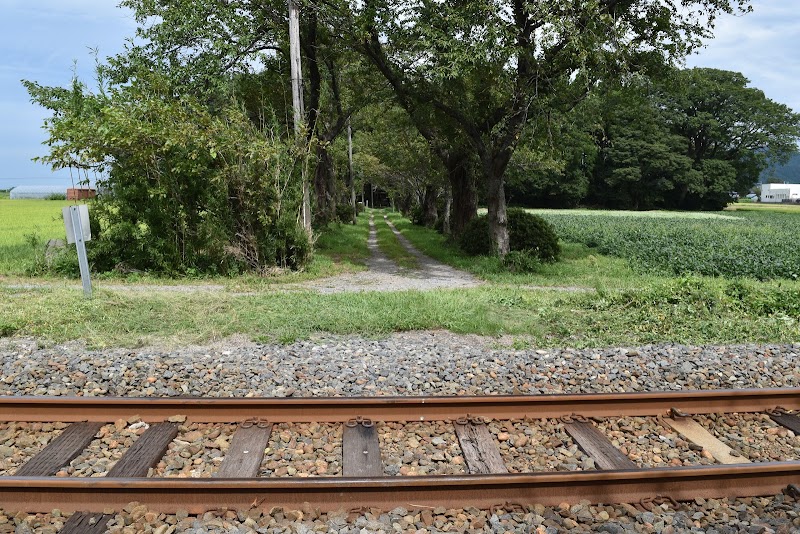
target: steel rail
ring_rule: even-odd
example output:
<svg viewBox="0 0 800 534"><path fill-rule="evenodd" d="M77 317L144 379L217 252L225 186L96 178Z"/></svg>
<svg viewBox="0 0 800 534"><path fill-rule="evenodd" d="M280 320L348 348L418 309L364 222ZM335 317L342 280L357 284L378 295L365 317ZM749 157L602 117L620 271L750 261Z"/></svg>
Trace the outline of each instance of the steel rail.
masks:
<svg viewBox="0 0 800 534"><path fill-rule="evenodd" d="M106 422L138 415L145 422L158 422L175 415L185 415L188 422L232 423L253 417L263 418L273 422L344 422L356 416L366 417L379 421L406 421L453 420L468 414L496 419L535 418L552 418L575 413L590 417L651 416L664 415L672 408L691 414L760 412L780 406L789 409L800 409L800 388L756 389L628 393L530 395L506 396L424 397L292 398L181 398L47 397L0 397L0 421L61 422L91 421Z"/></svg>
<svg viewBox="0 0 800 534"><path fill-rule="evenodd" d="M592 471L523 474L361 478L249 479L134 479L0 477L0 501L7 510L49 511L56 507L66 512L79 511L100 512L110 508L119 509L134 500L159 513L174 513L179 510L198 513L221 508L244 510L256 508L269 511L274 505L291 509L316 508L325 511L362 507L375 507L386 510L399 506L412 507L416 505L455 507L471 506L487 508L502 503L539 503L552 506L582 498L597 503L635 503L647 496L665 495L677 500L691 500L697 498L720 498L741 496L745 487L748 496L773 496L787 486L800 481L800 462L773 462L775 463L659 468L623 471Z"/></svg>

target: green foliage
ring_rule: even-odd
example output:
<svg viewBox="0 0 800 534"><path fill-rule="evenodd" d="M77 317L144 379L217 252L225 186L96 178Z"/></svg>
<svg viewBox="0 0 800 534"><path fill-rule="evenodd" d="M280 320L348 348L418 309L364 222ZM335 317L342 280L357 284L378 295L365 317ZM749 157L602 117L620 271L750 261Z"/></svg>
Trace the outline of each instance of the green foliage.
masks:
<svg viewBox="0 0 800 534"><path fill-rule="evenodd" d="M59 201L66 200L66 195L64 194L56 193L52 193L44 198L44 200Z"/></svg>
<svg viewBox="0 0 800 534"><path fill-rule="evenodd" d="M800 116L785 105L773 101L757 88L747 87L750 82L742 73L714 69L697 68L678 71L668 83L662 84L660 102L673 113L670 119L675 131L687 140L688 154L696 163L707 163L702 169L706 178L705 197L726 199L727 191L745 191L758 181L761 173L768 165L768 158L775 162L786 162L791 154L797 153L797 141L800 136ZM713 168L708 167L709 162L713 162Z"/></svg>
<svg viewBox="0 0 800 534"><path fill-rule="evenodd" d="M558 243L558 238L551 224L539 216L531 214L519 208L513 208L508 210L507 214L510 239L510 247L512 251L525 251L534 256L543 262L554 262L558 260L560 253L560 247Z"/></svg>
<svg viewBox="0 0 800 534"><path fill-rule="evenodd" d="M507 216L511 251L522 251L541 262L552 262L557 261L560 254L560 247L558 243L558 238L551 225L544 219L518 208L508 209ZM488 255L492 253L492 245L487 217L482 216L476 218L468 224L459 240L459 244L463 251L470 255ZM511 259L509 265L513 265L524 262L521 257Z"/></svg>
<svg viewBox="0 0 800 534"><path fill-rule="evenodd" d="M261 133L234 102L222 105L212 110L190 95L175 98L166 79L143 74L134 83L92 95L76 80L70 89L49 88L25 82L34 101L54 112L46 122L51 150L42 160L56 167L74 166L93 167L107 173L99 183L109 194L100 195L90 209L97 236L87 247L94 269L106 272L121 264L134 269L165 273L233 273L245 270L263 271L275 266L301 269L312 255L308 237L298 226L296 214L300 199L299 184L293 178L300 155L294 153L295 148L269 131Z"/></svg>
<svg viewBox="0 0 800 534"><path fill-rule="evenodd" d="M660 313L668 315L687 315L699 318L739 313L749 316L774 317L785 317L794 320L800 318L800 290L793 288L782 289L770 288L744 280L733 280L716 283L706 279L691 277L681 277L660 283L647 289L630 290L604 295L602 300L593 302L590 306L596 309L619 307L650 308L660 310Z"/></svg>
<svg viewBox="0 0 800 534"><path fill-rule="evenodd" d="M751 212L737 213L735 217L695 218L673 218L636 216L632 214L621 216L579 214L552 211L539 213L553 225L560 239L586 244L596 248L600 253L626 258L637 271L676 275L690 274L736 278L745 277L758 279L785 278L795 280L800 276L800 248L788 245L796 241L800 214Z"/></svg>
<svg viewBox="0 0 800 534"><path fill-rule="evenodd" d="M353 219L354 211L352 206L348 203L346 204L337 204L336 208L336 212L337 220L343 223L352 223Z"/></svg>
<svg viewBox="0 0 800 534"><path fill-rule="evenodd" d="M458 239L459 247L466 253L471 256L484 255L489 255L492 251L492 243L490 235L488 218L484 215L471 220L467 225Z"/></svg>
<svg viewBox="0 0 800 534"><path fill-rule="evenodd" d="M542 263L541 259L529 250L512 250L505 255L502 259L503 266L510 272L515 273L529 273L536 272Z"/></svg>
<svg viewBox="0 0 800 534"><path fill-rule="evenodd" d="M750 82L740 73L711 69L674 70L656 81L635 76L620 85L607 84L593 97L600 105L603 128L597 140L600 150L587 203L626 209L722 209L729 203L731 191L745 192L756 183L769 158L782 162L797 150L797 141L800 137L800 117L784 105L772 101L757 89L746 86Z"/></svg>

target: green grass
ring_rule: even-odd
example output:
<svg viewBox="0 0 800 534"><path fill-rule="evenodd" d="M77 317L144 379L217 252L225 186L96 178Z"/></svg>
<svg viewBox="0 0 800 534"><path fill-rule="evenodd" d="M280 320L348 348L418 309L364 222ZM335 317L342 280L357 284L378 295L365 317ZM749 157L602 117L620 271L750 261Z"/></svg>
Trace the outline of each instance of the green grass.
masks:
<svg viewBox="0 0 800 534"><path fill-rule="evenodd" d="M6 200L10 198L10 190L0 190L0 200Z"/></svg>
<svg viewBox="0 0 800 534"><path fill-rule="evenodd" d="M790 289L767 285L697 279L666 280L645 289L608 292L563 293L490 286L466 290L442 290L423 292L316 294L309 292L282 293L266 292L251 296L238 296L225 293L198 293L182 294L97 292L94 300L83 300L76 289L0 289L0 335L32 336L56 342L83 338L91 347L199 343L239 333L263 341L288 342L323 332L372 336L398 331L442 328L458 333L516 336L530 346L562 346L585 347L643 344L668 341L692 344L762 342L794 342L800 335L800 285Z"/></svg>
<svg viewBox="0 0 800 534"><path fill-rule="evenodd" d="M780 204L758 203L751 203L753 202L743 203L739 202L731 205L726 209L729 211L734 211L743 212L747 211L758 212L768 212L781 213L800 214L800 204Z"/></svg>
<svg viewBox="0 0 800 534"><path fill-rule="evenodd" d="M0 201L0 267L0 274L23 275L26 267L35 257L35 248L29 243L33 240L38 241L41 248L51 239L56 238L65 239L65 233L61 211L62 207L70 204L66 201L28 200L12 200L3 197Z"/></svg>
<svg viewBox="0 0 800 534"><path fill-rule="evenodd" d="M419 269L419 263L418 258L409 253L383 219L385 214L389 218L389 213L383 210L374 210L375 218L375 222L378 246L383 253L389 258L398 264L401 268L408 269ZM388 219L393 221L398 219L395 217Z"/></svg>
<svg viewBox="0 0 800 534"><path fill-rule="evenodd" d="M414 245L428 255L484 278L488 283L480 288L423 292L319 294L307 291L283 291L276 284L362 269L367 256L368 215L361 215L357 225L333 225L319 236L314 261L306 272L272 276L173 280L138 275L127 278L124 283L221 283L235 291L175 293L106 291L99 283L93 300L82 300L79 290L53 286L35 289L0 287L0 336L30 336L55 342L83 338L92 347L200 343L239 333L256 340L286 342L323 333L375 336L397 331L436 329L493 336L512 336L515 346L556 346L595 347L670 342L693 344L762 342L766 343L795 342L800 336L800 282L671 276L657 273L640 274L623 258L607 256L581 243L563 242L562 262L542 266L537 273L521 275L505 272L497 258L470 258L435 231L415 226L395 212L386 215ZM786 224L785 214L759 213L735 214L746 220L641 217L636 224L772 226ZM35 207L52 207L53 211L23 220L13 234L18 245L33 224L59 213L54 203L32 201ZM583 225L600 221L625 222L631 217L614 217L579 214ZM585 291L540 291L525 286L578 287ZM63 230L59 218L50 227L58 237ZM0 217L8 217L7 204L0 204ZM394 237L376 212L376 222Z"/></svg>
<svg viewBox="0 0 800 534"><path fill-rule="evenodd" d="M465 255L457 245L444 236L432 230L417 226L398 214L390 214L389 218L407 239L416 247L427 255L442 262L474 274L483 279L496 284L562 287L601 288L613 289L635 287L655 282L660 277L636 274L625 259L602 255L580 243L562 242L562 260L553 264L542 264L535 273L518 274L507 272L497 257L473 257Z"/></svg>

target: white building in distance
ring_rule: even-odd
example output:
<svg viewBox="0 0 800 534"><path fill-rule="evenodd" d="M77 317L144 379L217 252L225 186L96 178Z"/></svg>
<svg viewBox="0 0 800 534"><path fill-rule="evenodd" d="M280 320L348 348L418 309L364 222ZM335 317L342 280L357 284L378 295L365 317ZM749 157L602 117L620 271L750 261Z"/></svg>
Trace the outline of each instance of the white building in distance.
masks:
<svg viewBox="0 0 800 534"><path fill-rule="evenodd" d="M800 184L785 184L766 183L761 185L761 202L768 203L783 203L787 202L794 203L800 203Z"/></svg>

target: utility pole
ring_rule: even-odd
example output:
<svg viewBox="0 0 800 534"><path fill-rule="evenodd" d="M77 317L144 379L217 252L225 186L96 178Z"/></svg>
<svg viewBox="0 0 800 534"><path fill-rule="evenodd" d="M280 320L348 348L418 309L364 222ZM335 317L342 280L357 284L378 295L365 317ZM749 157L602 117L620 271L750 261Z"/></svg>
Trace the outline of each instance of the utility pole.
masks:
<svg viewBox="0 0 800 534"><path fill-rule="evenodd" d="M296 0L288 0L290 44L290 65L294 114L294 129L298 146L306 141L302 138L301 126L305 116L304 109L302 87L302 74L300 50L299 11ZM302 216L304 228L310 237L312 230L311 223L310 192L307 178L305 161L303 161L301 172L303 201L302 208Z"/></svg>
<svg viewBox="0 0 800 534"><path fill-rule="evenodd" d="M353 211L353 224L357 224L357 212L356 197L354 181L353 158L352 131L350 120L348 116L347 126L348 144L348 157L350 194L351 198L351 204Z"/></svg>

